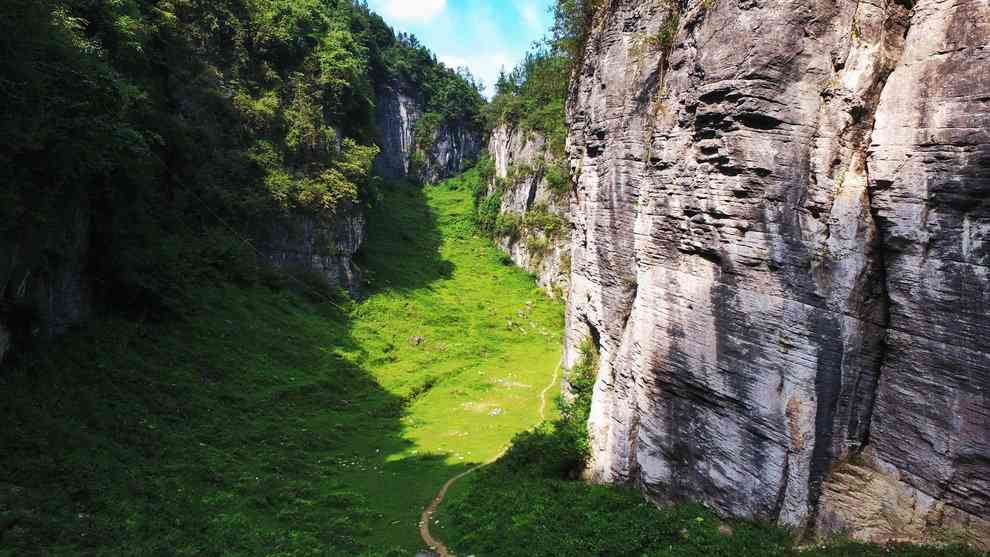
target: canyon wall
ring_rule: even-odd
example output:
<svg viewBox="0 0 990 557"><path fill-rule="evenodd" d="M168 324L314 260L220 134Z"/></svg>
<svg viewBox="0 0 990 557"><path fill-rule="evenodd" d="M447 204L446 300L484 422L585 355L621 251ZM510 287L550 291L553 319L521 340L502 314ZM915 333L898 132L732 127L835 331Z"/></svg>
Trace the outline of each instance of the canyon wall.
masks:
<svg viewBox="0 0 990 557"><path fill-rule="evenodd" d="M990 240L990 4L985 0L886 2L827 0L735 0L672 2L613 0L597 15L569 102L569 154L576 178L571 286L567 314L567 363L575 363L582 340L592 337L602 353L590 424L594 452L589 473L596 481L637 484L656 502L695 498L731 516L752 517L821 533L846 532L865 540L990 540Z"/></svg>
<svg viewBox="0 0 990 557"><path fill-rule="evenodd" d="M379 132L379 144L381 151L375 162L375 174L390 179L406 179L418 182L434 183L455 175L465 170L476 161L482 147L482 132L465 122L443 122L434 133L427 148L417 144L416 125L425 114L418 94L408 84L394 83L379 89L376 101L376 125Z"/></svg>
<svg viewBox="0 0 990 557"><path fill-rule="evenodd" d="M256 243L265 263L293 274L298 271L315 273L324 278L330 286L344 289L354 296L359 296L362 276L361 269L353 262L354 258L366 239L366 219L361 209L352 203L339 208L332 219L306 214L288 214L265 223L255 235L258 239Z"/></svg>
<svg viewBox="0 0 990 557"><path fill-rule="evenodd" d="M65 195L58 210L59 225L51 227L28 227L20 230L17 238L0 241L0 363L19 344L30 338L50 338L63 333L73 325L89 317L92 311L92 282L87 276L86 270L89 253L91 222L86 200L72 195Z"/></svg>
<svg viewBox="0 0 990 557"><path fill-rule="evenodd" d="M491 189L501 189L500 217L503 223L508 219L515 221L510 231L503 228L502 234L497 234L496 241L517 265L536 275L538 283L550 293L566 291L570 268L570 231L567 223L570 192L554 191L546 177L546 167L556 163L547 152L545 139L537 132L523 130L504 123L494 129L490 138L488 150L494 164L494 176Z"/></svg>

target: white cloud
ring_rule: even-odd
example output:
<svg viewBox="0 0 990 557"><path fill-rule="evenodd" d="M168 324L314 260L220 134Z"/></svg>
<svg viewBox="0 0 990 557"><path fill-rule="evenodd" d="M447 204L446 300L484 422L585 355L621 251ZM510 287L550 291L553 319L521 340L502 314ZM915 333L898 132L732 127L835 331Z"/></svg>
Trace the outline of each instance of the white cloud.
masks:
<svg viewBox="0 0 990 557"><path fill-rule="evenodd" d="M383 0L378 3L378 8L385 17L399 21L427 23L431 21L443 12L446 6L446 0Z"/></svg>
<svg viewBox="0 0 990 557"><path fill-rule="evenodd" d="M541 29L543 24L539 7L528 2L523 2L518 5L521 14L524 20L529 27L535 29Z"/></svg>
<svg viewBox="0 0 990 557"><path fill-rule="evenodd" d="M490 98L494 93L494 88L500 69L505 68L510 70L513 63L510 56L504 52L498 51L474 56L462 56L444 55L438 56L439 60L451 68L468 67L474 75L482 80L485 86L485 94Z"/></svg>

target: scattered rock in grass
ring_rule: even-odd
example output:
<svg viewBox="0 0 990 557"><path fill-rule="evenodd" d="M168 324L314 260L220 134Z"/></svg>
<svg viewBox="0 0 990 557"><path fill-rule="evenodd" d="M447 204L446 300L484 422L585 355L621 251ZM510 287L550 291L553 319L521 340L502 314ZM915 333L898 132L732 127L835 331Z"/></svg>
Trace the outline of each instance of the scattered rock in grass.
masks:
<svg viewBox="0 0 990 557"><path fill-rule="evenodd" d="M718 529L719 534L725 536L733 536L733 529L729 526L725 524L721 524Z"/></svg>
<svg viewBox="0 0 990 557"><path fill-rule="evenodd" d="M410 339L410 343L415 346L419 346L425 342L425 338L421 336L415 336Z"/></svg>
<svg viewBox="0 0 990 557"><path fill-rule="evenodd" d="M494 417L499 415L503 413L503 409L501 408L494 408L490 413L490 415Z"/></svg>

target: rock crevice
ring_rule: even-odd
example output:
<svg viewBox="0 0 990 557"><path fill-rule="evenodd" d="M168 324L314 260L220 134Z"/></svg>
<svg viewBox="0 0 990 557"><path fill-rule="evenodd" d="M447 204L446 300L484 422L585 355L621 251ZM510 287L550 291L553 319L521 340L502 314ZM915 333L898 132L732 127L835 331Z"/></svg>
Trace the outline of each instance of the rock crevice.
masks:
<svg viewBox="0 0 990 557"><path fill-rule="evenodd" d="M983 237L989 233L987 160L990 147L990 77L979 67L989 59L990 11L982 1L920 0L912 9L895 2L796 0L784 8L760 1L687 4L676 11L664 2L611 2L599 16L569 101L569 156L578 173L572 209L574 233L566 360L572 362L591 322L600 332L603 353L589 427L594 447L590 473L597 481L638 483L656 501L695 497L731 515L769 519L810 531L854 531L866 539L933 539L938 532L961 530L986 541L990 450L990 360L987 262ZM883 493L912 509L870 515L871 497Z"/></svg>
<svg viewBox="0 0 990 557"><path fill-rule="evenodd" d="M501 194L499 213L502 225L496 232L496 241L517 265L535 274L539 285L551 293L566 291L570 258L569 191L555 191L547 177L548 168L560 164L548 151L546 139L538 132L524 129L504 123L493 130L488 147L495 171L490 190ZM569 177L559 176L566 181L565 187L569 185Z"/></svg>

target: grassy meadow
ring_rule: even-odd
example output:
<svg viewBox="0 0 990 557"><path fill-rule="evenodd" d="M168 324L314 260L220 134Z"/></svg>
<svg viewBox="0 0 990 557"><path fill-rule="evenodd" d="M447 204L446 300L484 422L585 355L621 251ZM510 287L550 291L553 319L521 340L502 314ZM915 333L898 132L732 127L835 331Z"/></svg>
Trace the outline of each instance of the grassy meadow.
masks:
<svg viewBox="0 0 990 557"><path fill-rule="evenodd" d="M510 265L490 243L473 232L471 194L461 181L425 188L397 185L384 187L369 214L369 239L359 264L367 270L366 299L330 305L320 298L259 285L216 285L200 289L182 320L162 324L110 318L70 336L0 376L0 556L193 556L410 555L421 546L417 526L420 512L448 477L498 454L515 434L538 423L539 393L552 378L559 359L562 306L534 290L533 278Z"/></svg>

